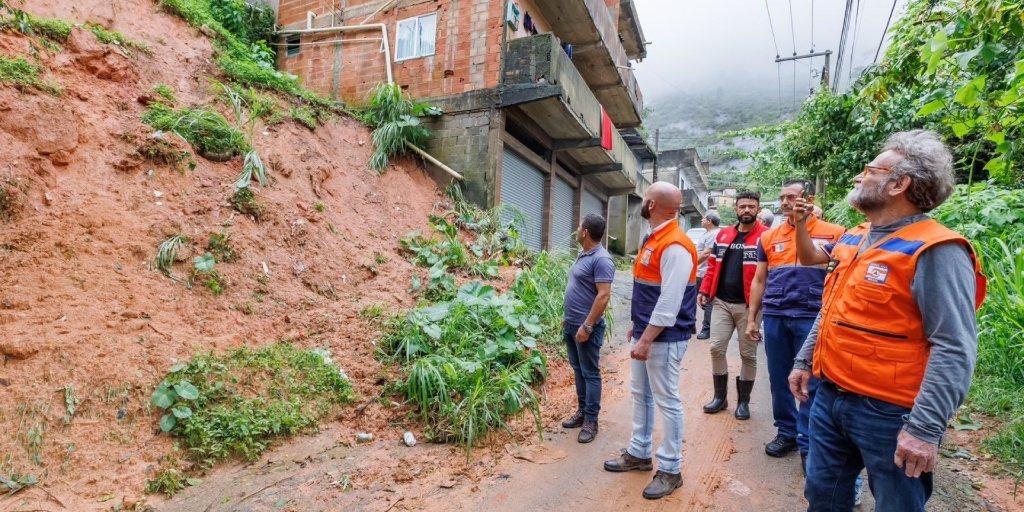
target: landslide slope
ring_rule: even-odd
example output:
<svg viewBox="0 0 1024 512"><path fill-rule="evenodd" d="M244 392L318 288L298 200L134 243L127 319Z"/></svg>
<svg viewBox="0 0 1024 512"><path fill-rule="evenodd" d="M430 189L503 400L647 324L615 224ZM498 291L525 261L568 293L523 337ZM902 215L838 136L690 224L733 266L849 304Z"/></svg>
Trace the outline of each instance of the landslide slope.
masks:
<svg viewBox="0 0 1024 512"><path fill-rule="evenodd" d="M242 165L240 157L218 164L193 155L178 167L142 160L138 150L150 142L154 130L140 121L154 84L165 84L174 89L180 106L211 104L217 91L210 79L221 79L210 40L184 22L161 11L151 0L36 0L19 6L34 16L95 23L145 45L148 51L100 43L92 33L78 26L58 49L11 30L0 32L0 57L25 59L42 67L41 81L62 87L59 97L25 85L0 84L0 205L5 223L0 224L0 370L0 476L34 474L41 484L15 497L24 505L60 502L68 510L110 509L104 495L138 495L162 455L171 451L171 440L157 428L158 413L149 409L149 397L170 366L202 350L222 350L245 344L260 346L286 337L304 347L330 349L362 397L377 395L380 365L373 357L373 330L358 315L366 305L381 304L394 312L414 302L406 292L414 268L397 252L399 236L427 226L427 218L441 199L434 180L411 160L396 160L382 177L367 170L371 150L367 128L344 115L311 130L293 121L256 128L253 144L268 164L273 183L256 194L267 210L260 223L234 210L228 200ZM205 253L210 233L227 234L239 259L215 266L226 286L218 297L202 286L185 287L193 256ZM176 232L189 236L174 268L177 281L154 269L157 244ZM68 396L76 402L74 416L68 415ZM178 140L181 151L196 152Z"/></svg>

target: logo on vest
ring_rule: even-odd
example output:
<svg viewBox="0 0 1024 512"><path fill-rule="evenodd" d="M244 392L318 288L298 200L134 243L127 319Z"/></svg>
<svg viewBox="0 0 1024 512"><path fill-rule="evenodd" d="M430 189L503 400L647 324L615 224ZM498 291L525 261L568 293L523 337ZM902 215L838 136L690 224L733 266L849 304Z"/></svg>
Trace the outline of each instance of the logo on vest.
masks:
<svg viewBox="0 0 1024 512"><path fill-rule="evenodd" d="M653 249L645 249L640 261L641 265L648 266L650 263L650 261L653 254Z"/></svg>
<svg viewBox="0 0 1024 512"><path fill-rule="evenodd" d="M785 247L784 243L776 243L774 246L774 251L777 252L783 252Z"/></svg>
<svg viewBox="0 0 1024 512"><path fill-rule="evenodd" d="M865 280L873 283L884 284L887 278L889 270L888 266L876 263L871 263L866 271Z"/></svg>

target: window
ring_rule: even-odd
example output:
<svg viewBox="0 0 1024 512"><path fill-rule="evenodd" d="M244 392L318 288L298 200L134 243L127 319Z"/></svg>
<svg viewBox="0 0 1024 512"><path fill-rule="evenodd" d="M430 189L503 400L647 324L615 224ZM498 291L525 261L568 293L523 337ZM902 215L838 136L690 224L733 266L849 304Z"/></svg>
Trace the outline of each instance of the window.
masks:
<svg viewBox="0 0 1024 512"><path fill-rule="evenodd" d="M397 36L396 61L434 55L437 23L437 13L399 21L397 28Z"/></svg>
<svg viewBox="0 0 1024 512"><path fill-rule="evenodd" d="M286 37L286 49L285 56L288 57L296 56L300 54L300 35L296 34L294 35L290 35Z"/></svg>

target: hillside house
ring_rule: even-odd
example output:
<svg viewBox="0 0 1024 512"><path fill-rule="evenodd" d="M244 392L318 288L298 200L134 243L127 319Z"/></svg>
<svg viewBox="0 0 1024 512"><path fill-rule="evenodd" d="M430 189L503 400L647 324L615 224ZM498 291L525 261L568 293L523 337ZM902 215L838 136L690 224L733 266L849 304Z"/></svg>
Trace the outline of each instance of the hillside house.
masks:
<svg viewBox="0 0 1024 512"><path fill-rule="evenodd" d="M645 42L632 0L279 0L276 5L281 33L278 67L303 78L306 86L329 97L352 104L364 103L374 85L392 79L413 99L440 107L445 114L427 123L433 135L423 149L464 176L465 197L486 208L507 204L524 213L523 239L534 249L566 248L582 215L593 212L609 217L609 198L633 194L635 204L648 183L641 173L644 161L655 157L635 129L640 126L644 103L631 66L646 56Z"/></svg>

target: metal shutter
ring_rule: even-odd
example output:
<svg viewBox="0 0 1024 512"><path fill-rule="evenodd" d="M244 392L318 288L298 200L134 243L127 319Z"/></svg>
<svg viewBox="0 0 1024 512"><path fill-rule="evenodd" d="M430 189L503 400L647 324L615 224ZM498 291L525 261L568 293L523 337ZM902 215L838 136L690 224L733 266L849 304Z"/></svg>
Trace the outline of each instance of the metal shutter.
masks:
<svg viewBox="0 0 1024 512"><path fill-rule="evenodd" d="M556 178L554 195L554 217L552 227L551 251L566 250L571 249L575 245L572 239L577 226L574 222L574 190L571 185L560 178Z"/></svg>
<svg viewBox="0 0 1024 512"><path fill-rule="evenodd" d="M589 214L596 214L604 217L604 203L596 196L588 191L584 190L582 202L582 213L581 218Z"/></svg>
<svg viewBox="0 0 1024 512"><path fill-rule="evenodd" d="M501 204L515 207L502 209L501 214L502 220L507 222L521 213L524 218L519 226L520 237L529 248L540 252L542 244L545 174L509 149L504 149L501 182Z"/></svg>

